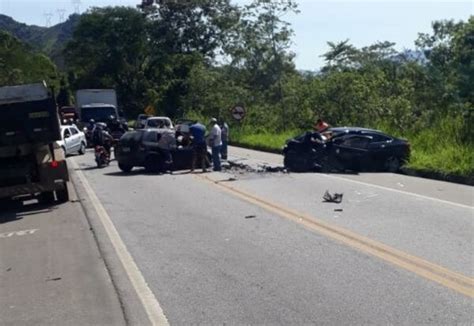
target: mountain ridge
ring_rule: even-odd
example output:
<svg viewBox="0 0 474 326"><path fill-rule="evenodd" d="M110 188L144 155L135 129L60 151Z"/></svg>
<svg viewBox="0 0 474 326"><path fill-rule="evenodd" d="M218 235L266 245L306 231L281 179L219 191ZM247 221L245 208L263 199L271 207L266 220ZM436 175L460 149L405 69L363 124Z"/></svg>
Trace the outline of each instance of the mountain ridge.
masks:
<svg viewBox="0 0 474 326"><path fill-rule="evenodd" d="M43 27L21 23L6 15L0 14L0 29L9 33L23 42L29 45L36 50L44 53L49 56L60 69L64 69L65 65L64 64L63 50L66 44L72 37L73 31L79 20L80 15L74 14L70 15L67 20L63 22L50 27Z"/></svg>

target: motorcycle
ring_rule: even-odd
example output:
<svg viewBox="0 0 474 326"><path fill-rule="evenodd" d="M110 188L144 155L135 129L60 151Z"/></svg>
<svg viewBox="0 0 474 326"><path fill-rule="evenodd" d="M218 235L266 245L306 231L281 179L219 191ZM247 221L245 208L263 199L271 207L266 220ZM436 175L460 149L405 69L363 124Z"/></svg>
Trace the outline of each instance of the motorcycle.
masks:
<svg viewBox="0 0 474 326"><path fill-rule="evenodd" d="M110 161L110 158L108 153L105 148L105 147L99 145L95 147L95 160L97 164L97 167L100 168L103 166L105 166L109 165Z"/></svg>

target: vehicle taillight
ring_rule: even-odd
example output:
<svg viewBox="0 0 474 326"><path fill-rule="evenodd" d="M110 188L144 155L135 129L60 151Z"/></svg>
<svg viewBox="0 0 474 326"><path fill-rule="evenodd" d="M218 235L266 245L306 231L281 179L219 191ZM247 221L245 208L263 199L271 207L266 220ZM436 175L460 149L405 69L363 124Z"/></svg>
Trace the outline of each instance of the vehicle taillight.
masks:
<svg viewBox="0 0 474 326"><path fill-rule="evenodd" d="M51 163L51 167L53 168L57 168L59 165L57 161L55 160L54 159Z"/></svg>

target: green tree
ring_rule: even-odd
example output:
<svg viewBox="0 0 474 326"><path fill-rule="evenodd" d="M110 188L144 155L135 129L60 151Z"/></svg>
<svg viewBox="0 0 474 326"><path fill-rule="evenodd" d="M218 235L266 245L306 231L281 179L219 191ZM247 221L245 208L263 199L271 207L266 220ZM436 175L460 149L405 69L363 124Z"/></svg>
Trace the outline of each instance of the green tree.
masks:
<svg viewBox="0 0 474 326"><path fill-rule="evenodd" d="M226 41L228 31L235 23L239 16L237 7L230 4L230 0L201 0L197 1L157 1L157 6L146 8L145 13L150 22L149 26L150 68L147 76L156 86L158 94L157 106L160 112L172 117L184 115L186 110L185 105L189 104L189 97L196 97L196 94L189 96L189 80L196 72L211 66L216 56L221 50Z"/></svg>
<svg viewBox="0 0 474 326"><path fill-rule="evenodd" d="M68 43L65 51L67 63L70 69L74 71L74 79L71 84L75 89L86 88L116 88L120 103L128 114L135 114L142 111L147 104L144 100L146 91L150 86L145 76L149 67L149 56L147 34L147 23L144 16L137 10L125 7L109 7L105 8L95 8L82 16L74 32L72 40Z"/></svg>
<svg viewBox="0 0 474 326"><path fill-rule="evenodd" d="M0 86L27 83L33 83L46 81L48 85L57 89L57 71L56 67L49 58L42 54L34 52L32 48L22 43L17 39L8 33L0 31Z"/></svg>

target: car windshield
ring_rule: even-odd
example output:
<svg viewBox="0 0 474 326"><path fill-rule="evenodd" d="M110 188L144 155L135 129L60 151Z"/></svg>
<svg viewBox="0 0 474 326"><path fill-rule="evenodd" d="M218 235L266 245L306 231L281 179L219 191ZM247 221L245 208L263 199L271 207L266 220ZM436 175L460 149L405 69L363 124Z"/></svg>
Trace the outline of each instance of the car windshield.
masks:
<svg viewBox="0 0 474 326"><path fill-rule="evenodd" d="M160 119L149 119L147 122L147 126L150 127L154 128L157 127L162 127L160 126L164 125L164 121Z"/></svg>
<svg viewBox="0 0 474 326"><path fill-rule="evenodd" d="M99 107L90 107L82 108L81 111L81 119L86 122L91 120L92 119L93 119L97 122L107 122L111 115L116 116L116 109L112 106L101 106Z"/></svg>

